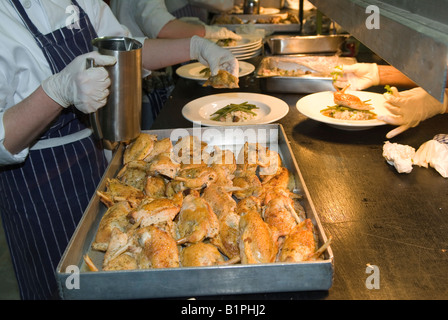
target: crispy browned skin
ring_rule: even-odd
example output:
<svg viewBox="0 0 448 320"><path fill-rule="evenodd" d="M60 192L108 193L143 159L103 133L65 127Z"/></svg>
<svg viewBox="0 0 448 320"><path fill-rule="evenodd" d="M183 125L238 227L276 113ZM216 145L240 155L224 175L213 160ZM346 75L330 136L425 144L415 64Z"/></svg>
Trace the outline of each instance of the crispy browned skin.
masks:
<svg viewBox="0 0 448 320"><path fill-rule="evenodd" d="M229 192L225 189L227 188L213 184L204 189L202 197L208 202L212 209L215 214L219 217L223 214L230 212L234 212L236 208L236 201L234 200Z"/></svg>
<svg viewBox="0 0 448 320"><path fill-rule="evenodd" d="M181 266L186 267L207 266L218 265L224 263L224 258L218 250L213 244L200 242L189 245L182 249L181 254Z"/></svg>
<svg viewBox="0 0 448 320"><path fill-rule="evenodd" d="M142 190L140 190L132 186L126 184L122 182L117 179L109 179L106 183L106 191L103 192L97 191L97 195L99 196L101 201L108 207L111 207L114 203L122 201L128 201L131 207L135 207L144 199L145 195Z"/></svg>
<svg viewBox="0 0 448 320"><path fill-rule="evenodd" d="M173 146L169 137L158 141L156 135L143 135L127 146L127 159L115 178L106 181L106 191L96 193L108 209L101 221L92 249L104 251L103 270L125 270L151 268L190 267L197 266L283 262L294 262L316 260L325 252L331 242L331 238L319 248L313 224L305 215L305 211L298 201L302 198L291 191L295 188L295 177L283 166L280 154L258 143L245 143L236 160L233 151L223 150L216 146L213 151L209 151L207 144L194 136L185 136ZM86 263L93 271L98 269L86 256Z"/></svg>
<svg viewBox="0 0 448 320"><path fill-rule="evenodd" d="M240 249L241 263L246 264L274 262L278 248L277 241L278 237L276 234L275 229L270 227L266 222L264 222L258 212L252 210L241 214L239 226L240 237L239 242Z"/></svg>
<svg viewBox="0 0 448 320"><path fill-rule="evenodd" d="M217 235L219 228L219 224L217 216L212 210L209 204L204 199L199 196L199 193L195 192L194 193L187 195L184 199L182 207L178 217L178 222L177 222L179 237L180 237L177 241L178 244L191 243L199 242L207 238L212 238Z"/></svg>
<svg viewBox="0 0 448 320"><path fill-rule="evenodd" d="M265 207L263 214L263 218L265 222L277 228L280 236L284 236L288 235L291 231L298 223L298 219L297 215L294 210L293 205L293 200L286 196L283 195L272 199Z"/></svg>
<svg viewBox="0 0 448 320"><path fill-rule="evenodd" d="M139 244L143 247L142 253L148 261L148 267L155 268L166 268L179 267L179 251L175 240L169 233L153 225L137 230Z"/></svg>
<svg viewBox="0 0 448 320"><path fill-rule="evenodd" d="M155 142L157 138L155 135L145 134L147 133L141 133L132 143L127 146L124 152L123 159L123 163L125 164L131 161L138 160L143 160L149 155L153 148Z"/></svg>
<svg viewBox="0 0 448 320"><path fill-rule="evenodd" d="M221 88L228 88L230 89L235 88L239 88L239 79L225 70L219 70L217 75L215 76L211 76L207 79L203 85L204 87L209 86L220 89Z"/></svg>
<svg viewBox="0 0 448 320"><path fill-rule="evenodd" d="M106 251L111 238L112 230L116 228L123 232L128 228L129 222L127 218L128 213L132 210L128 202L123 201L114 204L113 206L108 209L102 218L96 235L95 240L92 246L93 249L102 251Z"/></svg>
<svg viewBox="0 0 448 320"><path fill-rule="evenodd" d="M144 188L144 191L147 197L154 198L154 199L159 198L165 197L166 195L166 184L165 179L159 176L147 176Z"/></svg>
<svg viewBox="0 0 448 320"><path fill-rule="evenodd" d="M169 153L161 153L151 159L147 166L147 173L152 176L162 175L170 178L174 178L177 174L180 168L180 164L174 161Z"/></svg>
<svg viewBox="0 0 448 320"><path fill-rule="evenodd" d="M354 95L345 93L345 92L349 86L348 84L343 90L339 90L333 93L334 95L334 101L336 104L358 110L372 110L373 108L372 106L364 102L358 97Z"/></svg>
<svg viewBox="0 0 448 320"><path fill-rule="evenodd" d="M148 198L144 201L136 208L129 213L128 218L132 224L138 223L141 227L145 227L150 225L155 224L172 221L179 212L182 205L182 194L180 193L175 195L172 199L165 198L151 199Z"/></svg>
<svg viewBox="0 0 448 320"><path fill-rule="evenodd" d="M294 262L307 261L313 258L313 255L317 249L317 245L314 233L314 227L310 219L306 219L295 227L290 234L286 237L281 249L280 253L278 257L278 261L283 262Z"/></svg>
<svg viewBox="0 0 448 320"><path fill-rule="evenodd" d="M105 254L103 264L103 270L130 270L138 268L137 262L134 256L128 253L127 251L129 247L129 234L121 231L117 228L113 228L111 235L111 238L109 243L108 248Z"/></svg>
<svg viewBox="0 0 448 320"><path fill-rule="evenodd" d="M253 196L249 196L247 197L242 199L237 203L236 212L238 214L249 211L254 210L260 214L261 215L262 206L261 205L261 200L257 197Z"/></svg>
<svg viewBox="0 0 448 320"><path fill-rule="evenodd" d="M240 216L233 211L229 211L222 214L219 218L219 232L217 236L210 241L217 246L221 252L222 252L229 258L240 257L240 250L238 242L239 240L239 226Z"/></svg>

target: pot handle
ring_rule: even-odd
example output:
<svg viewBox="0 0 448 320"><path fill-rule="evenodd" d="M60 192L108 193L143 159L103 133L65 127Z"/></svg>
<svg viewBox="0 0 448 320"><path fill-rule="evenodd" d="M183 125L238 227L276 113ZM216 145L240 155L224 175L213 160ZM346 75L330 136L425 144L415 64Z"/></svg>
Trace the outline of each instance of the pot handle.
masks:
<svg viewBox="0 0 448 320"><path fill-rule="evenodd" d="M93 131L95 137L100 140L103 139L103 136L101 128L98 117L98 111L89 114L90 123L92 127ZM86 69L90 68L95 67L95 62L93 58L87 58L86 61Z"/></svg>

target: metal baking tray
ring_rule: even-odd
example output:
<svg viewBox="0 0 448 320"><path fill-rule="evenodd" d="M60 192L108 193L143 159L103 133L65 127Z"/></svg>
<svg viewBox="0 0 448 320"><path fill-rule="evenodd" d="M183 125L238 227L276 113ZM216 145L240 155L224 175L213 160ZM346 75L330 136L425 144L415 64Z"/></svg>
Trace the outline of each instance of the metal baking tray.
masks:
<svg viewBox="0 0 448 320"><path fill-rule="evenodd" d="M283 19L287 18L287 13L280 13L278 14L235 14L228 15L226 16L241 19L243 23L219 23L219 19L224 15L215 15L212 19L210 25L217 25L228 29L235 32L237 29L242 28L246 25L250 25L258 29L262 29L266 31L266 34L271 34L277 32L300 32L300 23L294 23L289 24L281 23L277 24L269 23L256 23L257 20L262 19L268 20L273 17L279 17Z"/></svg>
<svg viewBox="0 0 448 320"><path fill-rule="evenodd" d="M267 38L266 41L273 55L298 54L327 53L335 53L341 50L343 44L349 36L347 35L327 35L305 36L274 35L273 35Z"/></svg>
<svg viewBox="0 0 448 320"><path fill-rule="evenodd" d="M327 290L332 286L334 269L333 254L330 246L325 252L322 260L297 263L278 263L220 266L171 268L122 271L107 271L89 272L83 261L83 255L87 253L98 267L102 265L103 253L90 250L101 218L106 210L96 194L91 200L57 267L56 273L61 299L131 299L177 297L191 297L209 295L218 295L319 290ZM210 145L215 145L236 151L240 150L245 141L261 143L280 153L285 166L293 173L295 180L294 192L303 196L302 203L308 218L312 219L319 237L319 246L328 241L320 222L290 147L283 128L280 124L270 124L268 125L242 126L232 127L210 127L143 131L158 135L159 139L169 137L175 142L180 136L195 135ZM121 145L115 153L97 190L104 190L106 178L114 177L122 166L122 156L125 148Z"/></svg>
<svg viewBox="0 0 448 320"><path fill-rule="evenodd" d="M286 55L282 56L267 56L262 59L255 72L255 77L260 79L260 86L263 92L292 93L311 93L323 91L335 91L331 74L335 67L339 65L356 63L356 59L351 57L328 56L298 55ZM277 74L278 69L295 71L297 73L289 76ZM265 70L273 71L270 75L266 75Z"/></svg>

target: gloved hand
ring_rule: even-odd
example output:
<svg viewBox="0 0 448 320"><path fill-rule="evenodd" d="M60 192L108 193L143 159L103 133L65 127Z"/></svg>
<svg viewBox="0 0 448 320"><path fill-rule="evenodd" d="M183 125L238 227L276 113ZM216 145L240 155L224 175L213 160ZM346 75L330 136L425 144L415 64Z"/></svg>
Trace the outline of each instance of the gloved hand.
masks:
<svg viewBox="0 0 448 320"><path fill-rule="evenodd" d="M204 25L205 29L205 38L210 39L226 39L241 40L242 38L241 36L224 27L214 26L208 25Z"/></svg>
<svg viewBox="0 0 448 320"><path fill-rule="evenodd" d="M412 127L415 127L422 121L432 117L440 113L446 113L448 103L446 92L444 95L444 102L442 103L430 95L423 89L419 87L404 91L398 92L397 87L391 87L392 93L385 93L384 96L386 100L384 107L391 112L391 115L379 115L378 119L382 120L389 124L400 126L390 131L386 136L389 139L399 134Z"/></svg>
<svg viewBox="0 0 448 320"><path fill-rule="evenodd" d="M337 78L335 82L335 86L343 88L350 83L350 90L362 90L379 84L379 74L378 67L376 63L356 63L351 65L343 65L342 68L343 75ZM337 71L340 72L340 70Z"/></svg>
<svg viewBox="0 0 448 320"><path fill-rule="evenodd" d="M225 70L237 77L239 72L239 65L237 60L230 51L217 45L209 40L198 36L192 36L190 43L190 58L193 60L197 60L201 63L209 66L212 76L218 75L218 70L221 69Z"/></svg>
<svg viewBox="0 0 448 320"><path fill-rule="evenodd" d="M42 87L48 96L64 108L74 105L76 108L84 113L91 113L104 106L106 103L109 92L108 88L111 83L108 73L103 66L112 65L116 63L116 58L112 56L101 55L97 52L91 52L77 57L60 72L51 76L42 82ZM93 58L97 67L86 69L86 58Z"/></svg>

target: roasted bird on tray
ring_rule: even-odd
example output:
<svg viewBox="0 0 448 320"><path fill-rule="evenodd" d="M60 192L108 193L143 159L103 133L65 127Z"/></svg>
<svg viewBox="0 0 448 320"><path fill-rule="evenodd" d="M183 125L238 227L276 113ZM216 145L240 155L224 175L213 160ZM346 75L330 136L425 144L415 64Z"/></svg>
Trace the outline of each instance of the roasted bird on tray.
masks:
<svg viewBox="0 0 448 320"><path fill-rule="evenodd" d="M312 221L307 219L303 208L299 203L301 196L293 193L294 179L287 168L282 165L281 155L257 143L245 143L236 156L229 150L223 150L216 146L210 152L207 145L194 136L183 137L173 145L169 138L159 140L153 135L143 133L127 146L123 158L123 167L114 178L107 181L106 190L98 191L98 197L108 209L101 220L91 250L104 252L103 266L95 266L87 254L84 258L91 271L206 266L216 265L311 261L319 259L327 247L328 242L319 248L317 236Z"/></svg>

